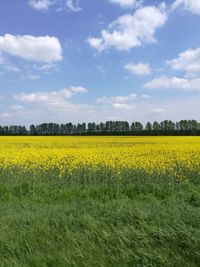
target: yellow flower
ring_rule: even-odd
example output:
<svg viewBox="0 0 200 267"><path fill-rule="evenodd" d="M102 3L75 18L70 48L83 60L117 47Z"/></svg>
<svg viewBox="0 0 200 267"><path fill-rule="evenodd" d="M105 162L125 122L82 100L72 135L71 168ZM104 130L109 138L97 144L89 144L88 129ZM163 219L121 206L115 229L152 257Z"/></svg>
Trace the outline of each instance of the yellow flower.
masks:
<svg viewBox="0 0 200 267"><path fill-rule="evenodd" d="M102 169L106 168L111 170L120 176L123 171L129 169L141 170L151 174L163 174L175 177L179 181L184 180L193 171L200 172L199 162L200 162L200 137L1 137L0 148L0 171L13 170L14 173L17 170L24 172L28 172L36 175L39 172L48 172L54 170L58 172L58 177L62 177L67 174L70 175L78 169Z"/></svg>

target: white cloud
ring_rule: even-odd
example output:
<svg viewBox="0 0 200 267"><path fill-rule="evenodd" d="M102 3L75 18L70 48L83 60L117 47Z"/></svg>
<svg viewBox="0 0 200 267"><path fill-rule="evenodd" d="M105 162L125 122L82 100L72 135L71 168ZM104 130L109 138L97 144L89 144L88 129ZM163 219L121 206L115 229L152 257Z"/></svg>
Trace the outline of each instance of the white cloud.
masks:
<svg viewBox="0 0 200 267"><path fill-rule="evenodd" d="M193 13L200 15L200 1L198 0L177 0L172 4L172 8L175 9L180 6L182 6L187 10L188 10Z"/></svg>
<svg viewBox="0 0 200 267"><path fill-rule="evenodd" d="M41 10L48 10L48 9L50 6L51 5L55 3L51 0L52 1L48 0L31 0L29 3L31 7L35 9L40 11Z"/></svg>
<svg viewBox="0 0 200 267"><path fill-rule="evenodd" d="M159 121L167 119L171 119L176 121L182 119L193 119L198 118L200 105L200 94L190 95L186 95L182 94L177 97L166 95L166 97L160 98L155 96L151 101L138 97L134 102L118 103L112 103L101 105L92 105L72 102L71 98L56 98L54 102L52 95L49 103L46 99L32 102L28 101L23 102L24 109L16 108L11 109L9 105L7 108L4 104L1 106L0 117L2 118L1 123L4 125L12 124L27 125L46 122L66 123L70 121L74 123L95 121L97 122L109 120L117 120L138 121L145 122L150 121L152 122L156 120ZM19 105L16 101L13 105Z"/></svg>
<svg viewBox="0 0 200 267"><path fill-rule="evenodd" d="M134 109L134 106L127 104L118 103L114 103L113 105L112 103L112 107L116 109L123 110L130 110Z"/></svg>
<svg viewBox="0 0 200 267"><path fill-rule="evenodd" d="M2 65L6 62L5 61L3 57L1 51L0 54L0 65Z"/></svg>
<svg viewBox="0 0 200 267"><path fill-rule="evenodd" d="M14 72L18 73L21 72L21 69L15 65L10 63L7 61L6 63L5 61L3 67L5 71L10 72Z"/></svg>
<svg viewBox="0 0 200 267"><path fill-rule="evenodd" d="M59 11L63 10L67 8L68 11L76 12L81 11L81 9L76 0L60 0L62 1L56 0L30 0L29 3L31 7L39 11L46 10L47 10L53 5L57 6L57 10Z"/></svg>
<svg viewBox="0 0 200 267"><path fill-rule="evenodd" d="M90 117L95 115L95 111L91 105L85 104L73 103L71 98L76 95L82 93L87 93L88 91L84 87L78 86L71 86L70 88L55 91L47 92L43 91L39 92L25 93L21 93L14 95L14 99L18 101L23 102L25 109L20 113L20 117L15 116L15 120L23 119L28 121L29 125L31 120L34 124L36 121L41 123L45 121L65 122L70 121L74 122L75 121L88 121Z"/></svg>
<svg viewBox="0 0 200 267"><path fill-rule="evenodd" d="M6 72L13 72L17 73L21 72L21 69L17 66L16 65L11 63L4 57L3 56L1 52L0 53L0 66L2 69L3 70Z"/></svg>
<svg viewBox="0 0 200 267"><path fill-rule="evenodd" d="M96 106L97 113L96 111L96 117L95 121L99 121L99 118L104 121L110 119L108 118L113 118L113 120L127 120L131 122L134 121L138 121L145 122L150 121L152 122L156 120L159 121L169 119L177 121L184 118L191 119L198 118L199 111L200 105L200 95L197 94L193 95L180 95L177 97L172 96L168 96L160 98L155 96L150 102L145 99L143 99L138 96L137 100L130 104L131 110L120 108L116 108L111 105L103 106L99 106L99 111Z"/></svg>
<svg viewBox="0 0 200 267"><path fill-rule="evenodd" d="M151 69L148 63L139 63L137 64L129 63L125 65L124 68L130 72L130 73L138 75L146 75L151 73Z"/></svg>
<svg viewBox="0 0 200 267"><path fill-rule="evenodd" d="M126 96L118 96L107 98L109 97L104 97L97 99L97 101L95 102L99 103L109 105L113 108L115 109L122 110L130 110L134 109L134 107L131 102L132 102L136 99L137 95L134 93L131 94ZM107 110L107 105L106 108Z"/></svg>
<svg viewBox="0 0 200 267"><path fill-rule="evenodd" d="M78 3L73 0L66 0L66 5L67 7L70 11L77 12L81 11L81 8L78 4Z"/></svg>
<svg viewBox="0 0 200 267"><path fill-rule="evenodd" d="M36 70L43 71L48 71L53 69L57 69L57 65L54 63L50 63L48 64L44 64L39 66L35 65L34 66L35 71Z"/></svg>
<svg viewBox="0 0 200 267"><path fill-rule="evenodd" d="M66 99L69 99L74 95L78 93L86 93L87 91L88 90L82 87L77 87L73 86L67 89L63 89L58 91L46 92L25 93L23 93L15 95L15 99L19 101L30 103L46 103L50 105L56 105L63 104L63 101L64 103Z"/></svg>
<svg viewBox="0 0 200 267"><path fill-rule="evenodd" d="M10 109L13 111L19 111L24 110L24 107L21 105L14 105L10 106Z"/></svg>
<svg viewBox="0 0 200 267"><path fill-rule="evenodd" d="M184 71L188 73L200 73L200 48L196 48L198 49L189 49L179 54L178 58L177 58L167 61L167 65L168 64L175 70Z"/></svg>
<svg viewBox="0 0 200 267"><path fill-rule="evenodd" d="M135 100L137 96L135 93L132 93L132 94L125 96L118 96L107 98L109 97L104 97L97 99L97 103L108 104L113 104L117 103L122 104Z"/></svg>
<svg viewBox="0 0 200 267"><path fill-rule="evenodd" d="M1 114L0 112L0 118L6 119L11 117L11 114L10 114L6 112L2 112Z"/></svg>
<svg viewBox="0 0 200 267"><path fill-rule="evenodd" d="M89 91L83 87L79 86L71 86L68 90L73 93L86 93Z"/></svg>
<svg viewBox="0 0 200 267"><path fill-rule="evenodd" d="M92 48L96 49L100 52L102 49L103 51L103 39L101 38L89 37L87 41Z"/></svg>
<svg viewBox="0 0 200 267"><path fill-rule="evenodd" d="M142 94L142 98L145 99L152 99L152 97L151 96L146 94Z"/></svg>
<svg viewBox="0 0 200 267"><path fill-rule="evenodd" d="M40 75L36 75L28 73L25 77L27 78L25 79L33 80L37 80L41 79L41 76Z"/></svg>
<svg viewBox="0 0 200 267"><path fill-rule="evenodd" d="M120 17L109 25L108 29L101 32L101 38L90 37L87 41L92 48L94 48L100 52L107 49L113 47L119 50L124 50L128 51L132 48L143 45L145 43L151 43L156 42L155 35L156 30L164 25L167 19L167 15L165 11L165 7L163 4L158 7L150 6L143 7L138 9L133 15L129 14L124 15Z"/></svg>
<svg viewBox="0 0 200 267"><path fill-rule="evenodd" d="M162 76L160 77L155 79L145 84L144 83L144 88L151 89L175 89L192 90L200 90L200 78L188 79L187 78L171 77Z"/></svg>
<svg viewBox="0 0 200 267"><path fill-rule="evenodd" d="M37 37L29 35L23 35L25 36L6 34L4 36L0 36L0 53L4 53L7 54L21 58L25 60L35 61L49 63L62 60L62 50L61 45L59 41L56 37L44 36Z"/></svg>
<svg viewBox="0 0 200 267"><path fill-rule="evenodd" d="M120 6L125 7L131 7L135 5L137 1L138 0L108 0L112 3L119 4Z"/></svg>
<svg viewBox="0 0 200 267"><path fill-rule="evenodd" d="M150 110L151 112L160 114L161 113L165 113L168 111L162 108L154 108Z"/></svg>

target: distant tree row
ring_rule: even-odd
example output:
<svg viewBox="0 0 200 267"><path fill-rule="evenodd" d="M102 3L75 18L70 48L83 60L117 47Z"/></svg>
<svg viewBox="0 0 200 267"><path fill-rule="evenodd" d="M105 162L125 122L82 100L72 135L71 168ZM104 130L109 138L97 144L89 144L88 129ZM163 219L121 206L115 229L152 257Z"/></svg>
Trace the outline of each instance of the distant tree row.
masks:
<svg viewBox="0 0 200 267"><path fill-rule="evenodd" d="M147 122L145 126L141 123L137 121L130 124L129 122L125 121L110 121L98 123L93 122L88 124L84 123L73 124L71 123L62 124L52 123L45 123L38 125L31 125L29 129L24 126L17 126L13 125L9 126L0 126L0 135L32 135L30 136L39 135L102 135L200 135L200 123L195 120L182 120L178 122L174 122L170 120L165 120L160 122L154 121L153 123Z"/></svg>

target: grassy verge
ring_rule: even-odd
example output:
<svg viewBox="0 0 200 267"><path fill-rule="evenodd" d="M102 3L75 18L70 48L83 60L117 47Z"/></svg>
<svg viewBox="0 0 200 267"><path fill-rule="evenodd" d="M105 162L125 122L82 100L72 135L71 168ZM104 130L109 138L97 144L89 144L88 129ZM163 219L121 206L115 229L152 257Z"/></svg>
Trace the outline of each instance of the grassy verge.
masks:
<svg viewBox="0 0 200 267"><path fill-rule="evenodd" d="M200 266L200 179L196 173L190 174L187 180L178 181L173 177L150 175L140 171L127 170L120 177L108 170L100 170L79 169L73 175L59 178L55 170L46 174L42 173L35 175L20 172L19 170L5 171L0 174L0 267L79 267L140 266L182 266L187 267Z"/></svg>

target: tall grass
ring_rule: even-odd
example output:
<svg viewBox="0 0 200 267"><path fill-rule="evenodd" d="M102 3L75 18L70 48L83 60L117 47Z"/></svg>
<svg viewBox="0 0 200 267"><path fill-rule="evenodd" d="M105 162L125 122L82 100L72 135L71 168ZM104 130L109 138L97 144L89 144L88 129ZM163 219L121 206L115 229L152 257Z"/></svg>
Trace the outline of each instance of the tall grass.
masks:
<svg viewBox="0 0 200 267"><path fill-rule="evenodd" d="M192 172L188 175L187 170L185 170L188 179L179 181L172 176L148 174L143 171L129 170L124 171L119 178L116 173L104 168L95 169L81 167L70 175L59 177L56 170L45 173L38 171L37 175L22 172L18 169L2 171L0 172L0 267L104 267L117 266L121 267L146 266L162 266L187 267L200 266L200 178L198 173Z"/></svg>

